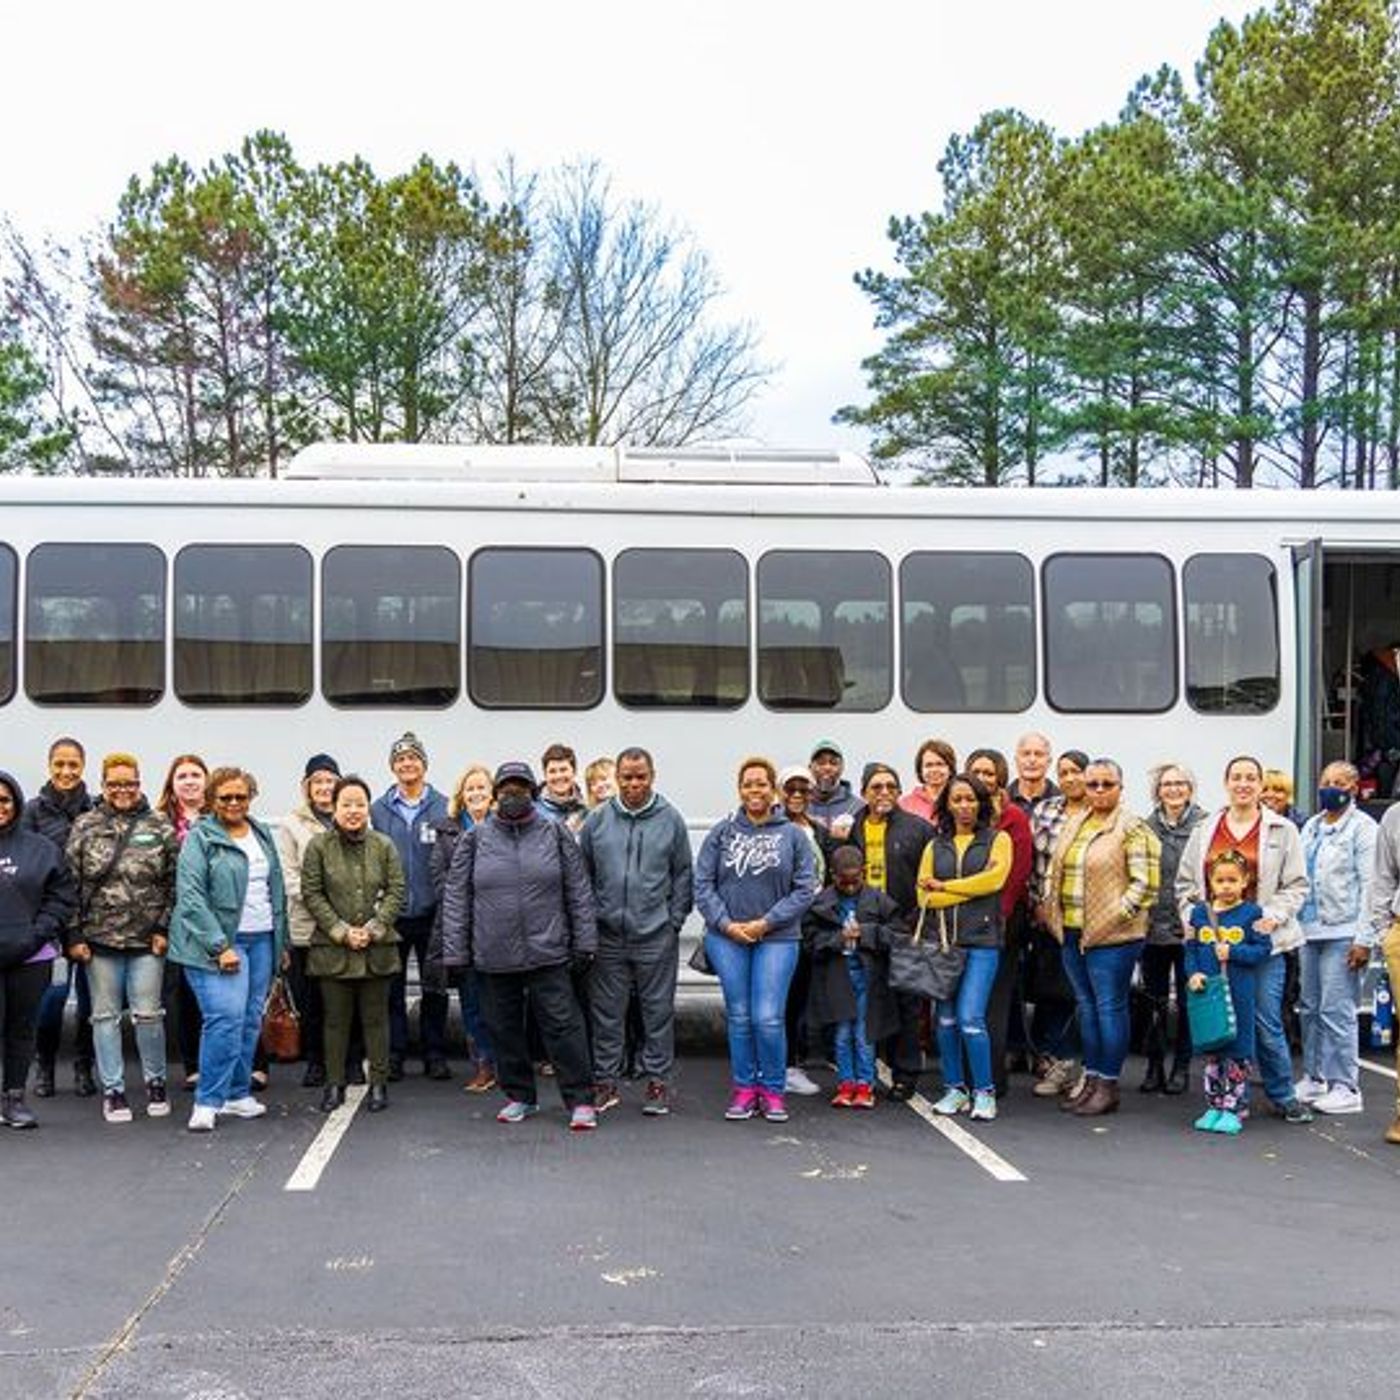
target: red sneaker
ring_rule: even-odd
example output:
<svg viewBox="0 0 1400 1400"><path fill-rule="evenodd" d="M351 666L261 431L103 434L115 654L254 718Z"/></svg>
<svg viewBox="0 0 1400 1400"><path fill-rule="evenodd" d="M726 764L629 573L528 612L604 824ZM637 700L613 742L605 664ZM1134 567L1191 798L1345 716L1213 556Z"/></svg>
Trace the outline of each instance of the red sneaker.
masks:
<svg viewBox="0 0 1400 1400"><path fill-rule="evenodd" d="M830 1101L831 1107L842 1108L847 1108L852 1106L857 1086L851 1081L842 1081L839 1085L837 1091Z"/></svg>
<svg viewBox="0 0 1400 1400"><path fill-rule="evenodd" d="M852 1096L850 1100L850 1107L858 1109L874 1109L876 1105L872 1084L860 1083L854 1086Z"/></svg>

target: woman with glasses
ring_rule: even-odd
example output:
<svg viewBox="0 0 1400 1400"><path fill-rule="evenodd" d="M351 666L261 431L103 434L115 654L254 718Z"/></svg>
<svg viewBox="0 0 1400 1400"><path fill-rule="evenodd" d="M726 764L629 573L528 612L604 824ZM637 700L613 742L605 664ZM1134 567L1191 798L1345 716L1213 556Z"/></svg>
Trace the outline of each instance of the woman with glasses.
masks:
<svg viewBox="0 0 1400 1400"><path fill-rule="evenodd" d="M1298 915L1310 891L1305 856L1298 829L1288 818L1271 810L1263 801L1265 770L1256 758L1244 754L1231 760L1225 769L1226 806L1196 825L1182 855L1175 882L1176 902L1182 919L1189 919L1192 908L1209 897L1206 871L1224 850L1237 850L1244 859L1249 878L1244 898L1262 907L1264 915L1255 928L1270 935L1273 953L1254 969L1256 1056L1265 1091L1287 1123L1304 1124L1313 1121L1313 1113L1295 1093L1291 1055L1283 1027L1283 1003L1286 979L1286 955L1305 942Z"/></svg>
<svg viewBox="0 0 1400 1400"><path fill-rule="evenodd" d="M1192 1050L1185 998L1186 958L1183 926L1175 896L1175 879L1190 833L1206 814L1195 802L1196 780L1190 769L1178 763L1164 763L1150 770L1149 783L1155 806L1146 820L1161 844L1160 887L1152 910L1141 964L1143 984L1150 1006L1151 1021L1147 1033L1146 1049L1148 1068L1140 1089L1144 1093L1184 1094L1188 1086ZM1174 1034L1169 1034L1172 1002L1177 1010ZM1168 1046L1174 1050L1169 1074L1165 1069Z"/></svg>
<svg viewBox="0 0 1400 1400"><path fill-rule="evenodd" d="M68 957L87 968L92 999L92 1025L104 1120L110 1124L129 1123L133 1118L126 1096L121 1021L124 1008L129 1010L144 1079L148 1117L166 1117L170 1112L166 1088L166 1049L162 987L179 847L171 824L142 795L137 760L129 754L112 753L102 762L102 797L96 807L76 820L67 844L67 859L78 886L79 913Z"/></svg>
<svg viewBox="0 0 1400 1400"><path fill-rule="evenodd" d="M916 753L914 769L918 785L898 799L900 808L930 823L934 823L943 791L957 770L956 751L945 740L930 738L921 743Z"/></svg>
<svg viewBox="0 0 1400 1400"><path fill-rule="evenodd" d="M176 909L171 928L169 958L182 965L200 1006L203 1018L198 1084L188 1129L198 1132L212 1131L219 1113L246 1118L260 1117L266 1109L251 1093L251 1074L268 990L287 935L285 892L276 844L269 828L252 817L248 808L258 792L254 777L239 767L219 767L209 777L213 815L200 820L187 837L178 861Z"/></svg>
<svg viewBox="0 0 1400 1400"><path fill-rule="evenodd" d="M1147 824L1122 805L1122 774L1117 762L1103 758L1092 761L1085 772L1086 808L1066 821L1051 857L1042 912L1046 925L1061 944L1065 970L1075 991L1086 1075L1078 1092L1060 1102L1062 1108L1079 1116L1097 1116L1117 1111L1120 1100L1118 1083L1129 1046L1128 996L1133 970L1144 945L1149 917L1160 884L1160 842Z"/></svg>

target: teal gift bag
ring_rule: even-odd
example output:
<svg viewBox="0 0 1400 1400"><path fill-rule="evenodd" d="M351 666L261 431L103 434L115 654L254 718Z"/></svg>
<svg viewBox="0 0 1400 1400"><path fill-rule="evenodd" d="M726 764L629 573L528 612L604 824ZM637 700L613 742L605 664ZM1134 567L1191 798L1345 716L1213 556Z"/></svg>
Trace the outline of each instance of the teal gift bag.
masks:
<svg viewBox="0 0 1400 1400"><path fill-rule="evenodd" d="M1237 1034L1237 1020L1226 974L1207 976L1203 989L1199 991L1187 990L1187 1009L1193 1051L1203 1053L1216 1050L1233 1042Z"/></svg>

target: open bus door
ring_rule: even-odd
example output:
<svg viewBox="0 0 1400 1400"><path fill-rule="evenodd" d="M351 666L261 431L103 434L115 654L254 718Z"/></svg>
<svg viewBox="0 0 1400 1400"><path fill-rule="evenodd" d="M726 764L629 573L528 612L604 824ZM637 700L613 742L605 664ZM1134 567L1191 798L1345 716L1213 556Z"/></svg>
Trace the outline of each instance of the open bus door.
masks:
<svg viewBox="0 0 1400 1400"><path fill-rule="evenodd" d="M1323 550L1320 538L1292 547L1295 621L1295 734L1293 764L1295 791L1301 795L1310 791L1315 782L1320 762L1322 713L1325 696L1325 679L1323 675Z"/></svg>

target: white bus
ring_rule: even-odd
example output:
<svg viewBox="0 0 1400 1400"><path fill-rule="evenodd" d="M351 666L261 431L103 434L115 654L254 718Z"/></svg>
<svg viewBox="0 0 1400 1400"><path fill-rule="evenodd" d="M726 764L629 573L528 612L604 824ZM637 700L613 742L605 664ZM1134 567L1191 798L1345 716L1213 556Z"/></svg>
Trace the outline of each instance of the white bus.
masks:
<svg viewBox="0 0 1400 1400"><path fill-rule="evenodd" d="M469 760L537 759L549 742L567 741L584 762L637 742L655 753L659 785L700 830L733 804L736 760L750 752L801 763L821 738L838 742L852 772L876 756L910 774L915 748L926 737L1008 750L1027 729L1123 763L1133 805L1144 806L1147 767L1169 757L1196 767L1207 805L1218 799L1224 761L1240 751L1293 771L1305 799L1321 761L1375 745L1376 696L1363 713L1359 666L1392 679L1400 622L1400 501L1389 494L887 488L849 454L339 445L305 450L281 480L0 479L0 762L35 787L51 739L72 733L94 756L116 747L137 753L153 788L170 757L186 750L248 767L259 776L267 816L287 810L307 755L322 750L386 786L389 742L409 728L426 742L433 781L445 791ZM1389 788L1400 754L1381 751L1381 777Z"/></svg>

